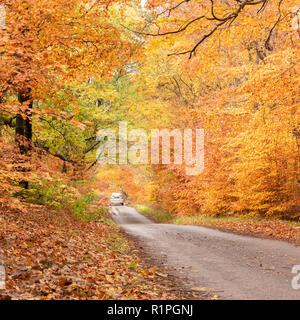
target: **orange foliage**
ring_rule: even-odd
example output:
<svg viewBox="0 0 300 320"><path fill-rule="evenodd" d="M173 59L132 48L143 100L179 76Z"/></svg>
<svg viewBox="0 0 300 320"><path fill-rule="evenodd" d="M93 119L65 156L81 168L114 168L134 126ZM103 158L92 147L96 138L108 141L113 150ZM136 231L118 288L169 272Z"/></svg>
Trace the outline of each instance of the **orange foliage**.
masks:
<svg viewBox="0 0 300 320"><path fill-rule="evenodd" d="M10 126L16 114L16 139L20 150L14 146L14 140L5 141L5 137L0 135L1 140L0 197L7 192L13 192L19 188L10 185L24 179L30 182L29 172L33 167L34 162L30 153L32 136L32 119L47 116L61 118L73 125L83 128L81 124L72 119L78 112L77 98L69 89L69 85L76 86L92 78L96 79L101 77L110 78L117 68L122 68L125 59L132 55L132 44L121 32L112 18L113 15L122 15L124 4L130 1L122 0L107 1L73 0L62 1L54 0L31 1L27 0L2 0L1 5L1 13L5 9L5 20L1 16L0 35L0 117L12 118L8 122ZM41 107L37 102L49 102ZM61 110L68 107L69 113ZM41 166L35 165L38 169L42 172Z"/></svg>
<svg viewBox="0 0 300 320"><path fill-rule="evenodd" d="M162 207L177 214L199 214L224 215L237 214L279 216L299 218L299 108L299 33L292 26L294 1L279 2L273 1L267 2L258 14L265 1L260 1L255 5L246 7L233 19L218 27L214 34L205 37L216 26L224 19L243 2L234 1L183 1L180 6L157 17L155 26L150 26L150 33L157 33L156 24L161 25L159 33L168 33L163 37L156 37L148 43L148 56L165 47L166 52L172 55L187 51L187 55L169 58L165 57L172 69L163 80L155 80L162 98L169 108L178 109L178 119L172 123L174 127L205 128L205 170L200 176L186 176L183 166L154 166L159 187L157 198ZM206 18L192 23L185 30L184 25L202 13ZM201 38L206 37L195 51L189 51ZM160 5L161 1L150 1L150 7ZM171 3L164 3L164 8L172 8ZM172 79L176 79L178 86L174 89ZM185 60L190 55L193 59Z"/></svg>

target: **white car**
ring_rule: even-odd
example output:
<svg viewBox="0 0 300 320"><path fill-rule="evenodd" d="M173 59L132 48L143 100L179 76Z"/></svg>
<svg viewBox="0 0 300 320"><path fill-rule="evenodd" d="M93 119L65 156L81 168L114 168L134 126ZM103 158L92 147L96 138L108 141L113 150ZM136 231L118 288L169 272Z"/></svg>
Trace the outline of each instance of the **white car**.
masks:
<svg viewBox="0 0 300 320"><path fill-rule="evenodd" d="M111 206L112 205L116 206L119 205L124 205L124 201L123 196L121 193L112 193L110 199Z"/></svg>

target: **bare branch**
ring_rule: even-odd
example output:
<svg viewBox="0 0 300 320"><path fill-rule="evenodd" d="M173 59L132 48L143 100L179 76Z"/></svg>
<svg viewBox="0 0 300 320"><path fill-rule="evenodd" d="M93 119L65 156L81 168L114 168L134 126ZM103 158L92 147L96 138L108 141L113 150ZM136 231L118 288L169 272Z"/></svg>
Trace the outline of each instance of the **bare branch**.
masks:
<svg viewBox="0 0 300 320"><path fill-rule="evenodd" d="M282 20L281 17L282 16L281 9L281 5L283 1L284 0L280 0L278 4L279 16L277 20L274 24L270 30L269 34L265 42L265 48L270 51L274 50L273 49L270 44L270 42L273 32L276 27L280 22Z"/></svg>
<svg viewBox="0 0 300 320"><path fill-rule="evenodd" d="M188 50L181 52L169 54L169 56L189 54L189 58L191 58L198 48L205 40L211 36L224 25L227 24L227 27L230 27L232 24L241 13L245 7L249 6L253 6L257 5L262 4L262 5L259 11L263 10L267 4L269 0L260 0L256 1L242 0L235 0L238 4L238 8L234 11L222 17L218 17L215 12L215 5L214 0L210 0L211 4L211 13L212 17L200 16L190 21L183 26L176 30L162 33L158 32L159 33L153 33L135 32L142 35L151 36L162 36L170 34L174 34L179 33L184 31L192 24L204 18L204 19L219 22L212 28L210 32L202 36L202 37L191 50ZM180 5L186 1L179 3ZM281 3L284 0L280 0ZM172 9L176 9L176 6ZM273 29L276 27L274 25Z"/></svg>
<svg viewBox="0 0 300 320"><path fill-rule="evenodd" d="M173 7L165 10L157 15L156 17L158 17L166 13L167 11L168 13L167 17L169 17L172 11L176 10L179 7L183 4L191 1L189 0L183 0L183 1L179 3Z"/></svg>
<svg viewBox="0 0 300 320"><path fill-rule="evenodd" d="M207 18L204 16L200 16L190 21L183 26L178 29L174 31L171 31L162 33L158 32L159 33L149 33L141 32L133 30L130 29L123 25L122 26L128 30L135 33L140 35L157 37L158 36L162 36L166 35L179 33L185 31L189 26L195 22L204 18L208 20L213 20L209 18Z"/></svg>
<svg viewBox="0 0 300 320"><path fill-rule="evenodd" d="M167 56L182 55L189 54L189 59L191 59L193 54L195 54L196 51L199 46L209 37L218 30L220 26L227 22L227 20L224 21L220 23L207 34L203 36L201 40L190 50L189 50L182 52L170 54Z"/></svg>

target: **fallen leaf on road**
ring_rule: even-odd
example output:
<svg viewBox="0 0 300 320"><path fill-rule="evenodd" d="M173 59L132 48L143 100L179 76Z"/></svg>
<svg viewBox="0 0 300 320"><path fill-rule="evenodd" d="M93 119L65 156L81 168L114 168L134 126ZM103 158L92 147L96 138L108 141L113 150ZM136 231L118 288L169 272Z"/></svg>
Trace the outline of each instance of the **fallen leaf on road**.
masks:
<svg viewBox="0 0 300 320"><path fill-rule="evenodd" d="M168 277L168 274L161 273L159 272L155 272L155 274L161 277L165 277L164 278Z"/></svg>

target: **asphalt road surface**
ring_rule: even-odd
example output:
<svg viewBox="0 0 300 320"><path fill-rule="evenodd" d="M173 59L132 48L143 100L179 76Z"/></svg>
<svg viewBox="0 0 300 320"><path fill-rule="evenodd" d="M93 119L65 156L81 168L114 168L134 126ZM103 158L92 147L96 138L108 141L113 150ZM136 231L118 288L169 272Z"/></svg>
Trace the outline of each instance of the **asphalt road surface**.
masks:
<svg viewBox="0 0 300 320"><path fill-rule="evenodd" d="M146 253L158 261L164 261L167 265L176 268L175 275L188 280L189 286L199 288L206 288L217 293L222 299L293 299L300 300L300 290L293 289L291 282L295 274L291 272L293 265L300 265L300 248L286 242L238 235L198 226L188 226L168 224L160 224L154 223L139 213L133 207L120 206L111 208L111 213L115 222L120 225L125 232L132 236L137 237Z"/></svg>

